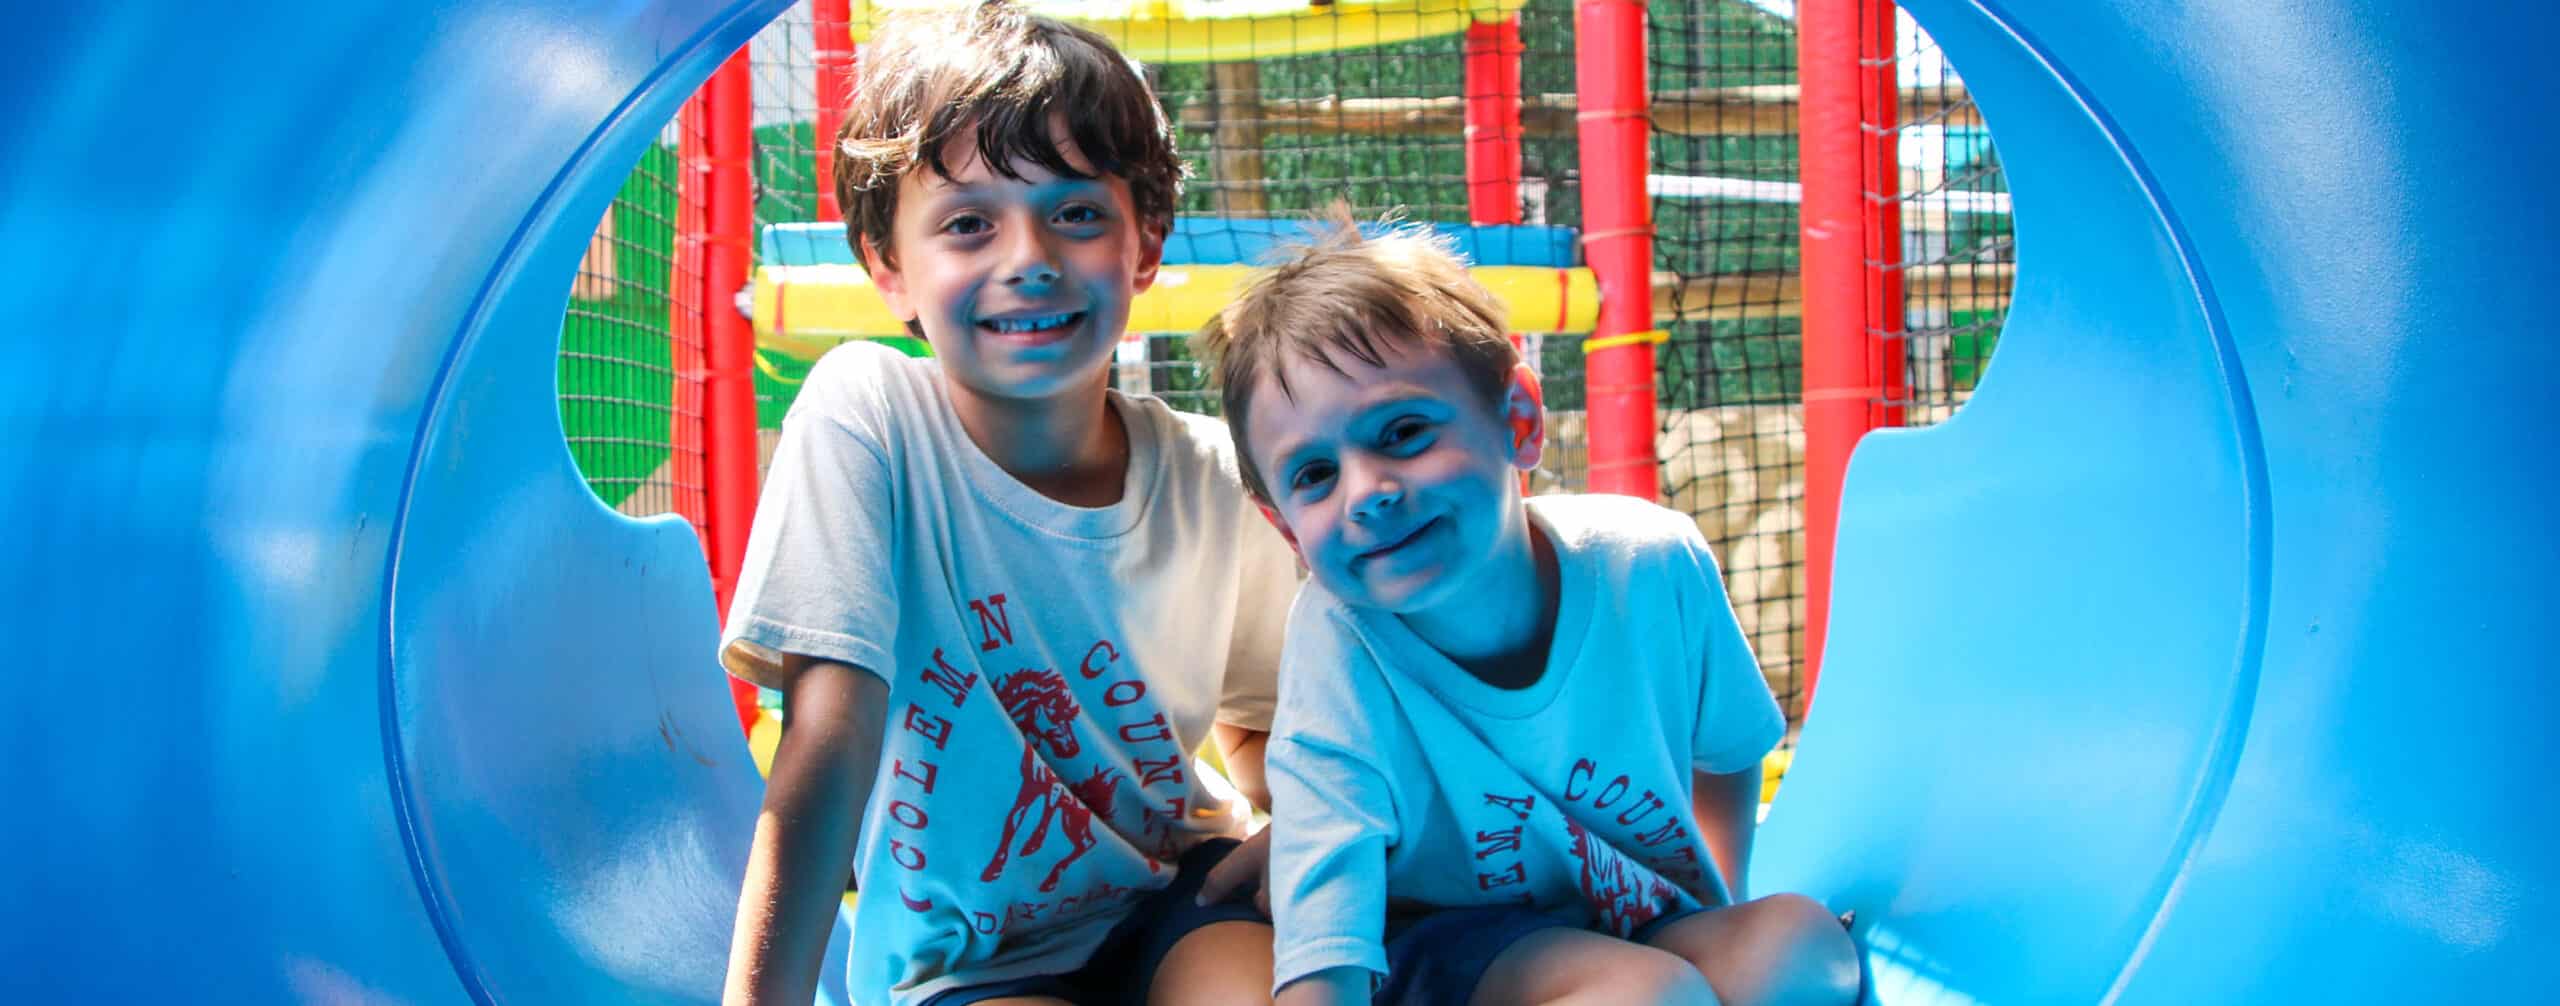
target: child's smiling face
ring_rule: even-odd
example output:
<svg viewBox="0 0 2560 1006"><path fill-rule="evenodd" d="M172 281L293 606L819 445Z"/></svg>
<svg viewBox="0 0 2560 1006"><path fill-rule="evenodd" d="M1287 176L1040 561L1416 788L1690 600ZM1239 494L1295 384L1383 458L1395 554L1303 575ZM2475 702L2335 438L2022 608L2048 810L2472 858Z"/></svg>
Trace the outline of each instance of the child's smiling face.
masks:
<svg viewBox="0 0 2560 1006"><path fill-rule="evenodd" d="M966 132L944 149L952 178L921 168L902 177L893 226L894 266L865 244L864 263L894 314L919 324L948 376L972 390L995 399L1044 399L1079 390L1097 377L1127 325L1131 300L1153 284L1161 258L1162 238L1142 227L1125 180L1109 174L1083 179L1027 161L1010 164L1016 179L988 166ZM1077 172L1095 173L1060 123L1052 123L1054 145Z"/></svg>
<svg viewBox="0 0 2560 1006"><path fill-rule="evenodd" d="M1243 438L1272 495L1272 517L1297 548L1316 580L1347 603L1410 615L1467 603L1492 591L1533 589L1534 583L1508 583L1513 576L1534 576L1534 568L1493 561L1512 522L1523 520L1516 472L1534 467L1540 451L1540 404L1536 381L1525 366L1515 367L1501 402L1488 402L1448 353L1382 338L1379 367L1339 353L1340 372L1296 356L1281 365L1288 392L1269 376L1256 388Z"/></svg>

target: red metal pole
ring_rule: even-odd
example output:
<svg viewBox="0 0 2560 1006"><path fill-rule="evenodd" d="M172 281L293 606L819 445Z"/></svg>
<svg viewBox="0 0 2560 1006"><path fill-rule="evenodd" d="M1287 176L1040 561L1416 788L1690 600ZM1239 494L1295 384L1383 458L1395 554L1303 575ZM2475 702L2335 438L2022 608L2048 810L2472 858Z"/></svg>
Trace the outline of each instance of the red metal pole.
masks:
<svg viewBox="0 0 2560 1006"><path fill-rule="evenodd" d="M1898 145L1900 124L1896 23L1899 5L1891 0L1865 0L1860 7L1860 65L1864 75L1862 125L1867 180L1864 190L1867 219L1865 228L1866 314L1870 350L1869 367L1882 391L1870 414L1871 427L1903 426L1910 390L1905 358L1905 275L1902 269L1902 195Z"/></svg>
<svg viewBox="0 0 2560 1006"><path fill-rule="evenodd" d="M1655 346L1662 336L1651 327L1652 230L1646 181L1649 147L1644 4L1627 0L1580 0L1577 6L1576 69L1585 256L1601 290L1601 305L1595 330L1584 342L1590 490L1657 499L1659 484L1655 446Z"/></svg>
<svg viewBox="0 0 2560 1006"><path fill-rule="evenodd" d="M1518 224L1522 220L1519 194L1521 157L1520 144L1521 59L1524 49L1516 14L1495 22L1472 22L1466 30L1464 44L1465 163L1470 221L1477 224Z"/></svg>
<svg viewBox="0 0 2560 1006"><path fill-rule="evenodd" d="M1825 642L1839 495L1850 450L1869 427L1868 410L1878 391L1867 381L1864 199L1866 164L1861 126L1861 72L1858 66L1858 5L1877 0L1808 0L1798 6L1801 215L1802 363L1805 445L1805 673L1808 709Z"/></svg>
<svg viewBox="0 0 2560 1006"><path fill-rule="evenodd" d="M857 54L850 32L850 0L811 0L816 63L814 141L812 145L819 221L832 222L843 219L836 195L833 170L833 150L845 105L852 91Z"/></svg>
<svg viewBox="0 0 2560 1006"><path fill-rule="evenodd" d="M1809 0L1798 7L1802 208L1802 368L1805 432L1806 707L1817 688L1827 629L1841 483L1854 445L1869 429L1901 422L1907 388L1902 361L1902 277L1899 268L1899 171L1897 158L1898 90L1893 67L1895 5L1888 0Z"/></svg>
<svg viewBox="0 0 2560 1006"><path fill-rule="evenodd" d="M1463 76L1465 168L1470 223L1482 226L1522 223L1520 196L1520 60L1524 50L1516 14L1496 22L1470 21L1463 40ZM1529 341L1519 331L1508 334L1515 347L1525 351ZM1522 471L1517 481L1525 494L1531 483L1530 474Z"/></svg>
<svg viewBox="0 0 2560 1006"><path fill-rule="evenodd" d="M701 279L705 342L704 415L709 533L707 540L717 602L725 613L735 588L758 493L756 403L752 379L754 339L750 324L735 308L735 293L748 284L754 236L752 160L754 153L749 56L742 48L716 71L704 89L709 197ZM754 688L732 679L742 728L752 728L756 715Z"/></svg>

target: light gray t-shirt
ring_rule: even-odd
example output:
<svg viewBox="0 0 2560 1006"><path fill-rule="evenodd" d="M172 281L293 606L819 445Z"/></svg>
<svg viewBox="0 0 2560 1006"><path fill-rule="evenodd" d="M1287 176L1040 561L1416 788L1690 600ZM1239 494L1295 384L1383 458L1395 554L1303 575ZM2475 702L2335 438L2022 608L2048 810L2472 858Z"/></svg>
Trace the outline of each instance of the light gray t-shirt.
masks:
<svg viewBox="0 0 2560 1006"><path fill-rule="evenodd" d="M1207 790L1191 762L1213 719L1267 730L1281 633L1297 582L1293 555L1243 495L1225 428L1214 419L1175 413L1155 398L1111 395L1131 453L1121 500L1103 508L1072 507L1039 495L1001 470L966 435L935 364L860 342L832 350L813 368L782 429L723 636L723 664L741 677L774 687L777 650L845 662L884 677L890 687L885 743L855 862L859 888L847 982L856 1002L910 1004L949 987L1075 969L1142 893L1169 883L1179 854L1203 839L1237 832L1241 811Z"/></svg>
<svg viewBox="0 0 2560 1006"><path fill-rule="evenodd" d="M1386 972L1383 936L1389 913L1503 904L1527 905L1622 938L1663 913L1730 900L1691 816L1692 769L1722 774L1750 769L1779 741L1785 726L1722 590L1711 553L1691 518L1630 497L1544 496L1527 501L1531 520L1551 536L1559 565L1558 617L1548 664L1535 683L1515 691L1488 686L1432 648L1391 613L1349 606L1311 582L1301 594L1288 624L1280 703L1265 766L1273 797L1272 898L1276 931L1275 987L1334 966Z"/></svg>

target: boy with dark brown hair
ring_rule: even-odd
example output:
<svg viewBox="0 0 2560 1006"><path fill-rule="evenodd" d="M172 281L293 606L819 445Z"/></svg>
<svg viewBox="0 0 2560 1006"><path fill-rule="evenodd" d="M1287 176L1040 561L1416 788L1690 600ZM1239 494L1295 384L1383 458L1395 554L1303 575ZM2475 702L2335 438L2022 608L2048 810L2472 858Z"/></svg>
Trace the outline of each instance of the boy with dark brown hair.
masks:
<svg viewBox="0 0 2560 1006"><path fill-rule="evenodd" d="M1190 752L1214 735L1237 787L1257 802L1280 627L1296 584L1290 556L1238 488L1229 440L1219 423L1108 389L1109 364L1135 296L1154 282L1182 168L1154 99L1132 65L1094 33L995 3L901 21L871 40L836 159L850 239L886 303L935 349L929 362L858 342L830 352L812 371L784 424L722 641L730 672L785 693L788 713L741 894L727 1000L808 1003L849 865L858 883L847 986L865 1006L1268 1002L1270 928L1250 905L1194 903L1207 871L1237 846L1245 816L1199 777ZM1232 869L1258 867L1259 838Z"/></svg>

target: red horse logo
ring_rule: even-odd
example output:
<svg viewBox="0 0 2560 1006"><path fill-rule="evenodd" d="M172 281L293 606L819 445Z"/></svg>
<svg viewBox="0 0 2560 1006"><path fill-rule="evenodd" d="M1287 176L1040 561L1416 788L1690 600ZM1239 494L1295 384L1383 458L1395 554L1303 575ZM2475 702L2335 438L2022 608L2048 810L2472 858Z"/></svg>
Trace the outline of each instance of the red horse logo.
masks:
<svg viewBox="0 0 2560 1006"><path fill-rule="evenodd" d="M1567 827L1572 839L1570 852L1580 864L1579 885L1599 925L1621 938L1629 938L1639 928L1661 914L1664 906L1676 899L1676 891L1669 884L1647 872L1605 842L1595 839L1580 824L1567 820Z"/></svg>
<svg viewBox="0 0 2560 1006"><path fill-rule="evenodd" d="M1038 891L1053 892L1066 868L1095 845L1091 824L1094 813L1110 815L1114 801L1117 770L1097 767L1091 776L1069 787L1040 755L1043 748L1057 759L1072 758L1081 751L1072 727L1081 710L1056 671L1027 669L1007 676L997 684L996 695L1026 739L1021 766L1022 782L1002 830L1002 837L992 860L982 872L981 881L994 882L1003 875L1023 822L1035 807L1041 811L1018 855L1031 856L1043 846L1051 821L1055 819L1072 848L1045 877Z"/></svg>

